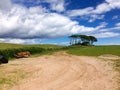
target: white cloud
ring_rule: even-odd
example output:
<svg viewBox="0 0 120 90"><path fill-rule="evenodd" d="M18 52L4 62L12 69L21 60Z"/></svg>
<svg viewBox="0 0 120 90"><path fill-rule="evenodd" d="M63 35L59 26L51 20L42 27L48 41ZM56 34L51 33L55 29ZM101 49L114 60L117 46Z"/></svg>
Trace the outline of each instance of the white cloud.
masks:
<svg viewBox="0 0 120 90"><path fill-rule="evenodd" d="M40 6L36 6L34 7L30 7L29 9L29 13L34 14L35 13L40 14L45 12L49 12L47 9Z"/></svg>
<svg viewBox="0 0 120 90"><path fill-rule="evenodd" d="M106 2L100 4L94 8L95 7L89 7L82 9L71 10L67 12L69 16L79 16L88 15L92 14L92 15L96 14L94 15L98 14L102 14L112 10L113 9L117 8L120 9L120 0L106 0Z"/></svg>
<svg viewBox="0 0 120 90"><path fill-rule="evenodd" d="M35 44L36 43L35 39L15 39L7 38L9 39L0 38L0 42L9 43L22 44Z"/></svg>
<svg viewBox="0 0 120 90"><path fill-rule="evenodd" d="M120 27L120 22L115 25L118 27Z"/></svg>
<svg viewBox="0 0 120 90"><path fill-rule="evenodd" d="M0 0L0 10L4 11L9 10L12 6L12 4L10 0Z"/></svg>
<svg viewBox="0 0 120 90"><path fill-rule="evenodd" d="M94 8L95 7L89 7L82 9L69 10L67 13L67 15L72 17L81 16L85 16L86 18L86 16L90 18L89 21L90 22L92 22L96 20L97 19L103 19L104 18L103 14L117 8L118 9L120 9L120 0L105 0L107 1L98 5ZM101 18L98 18L99 17Z"/></svg>
<svg viewBox="0 0 120 90"><path fill-rule="evenodd" d="M66 13L70 16L79 16L88 15L92 12L90 11L93 11L94 8L92 7L87 7L89 8L81 9L74 10L70 10Z"/></svg>
<svg viewBox="0 0 120 90"><path fill-rule="evenodd" d="M111 8L115 9L116 8L120 9L120 0L106 0L106 1L109 5Z"/></svg>
<svg viewBox="0 0 120 90"><path fill-rule="evenodd" d="M101 22L99 26L96 27L96 32L94 34L98 32L105 32L103 31L109 32L109 29L105 28L106 27L108 23L104 22ZM101 35L101 37L102 37L102 36Z"/></svg>
<svg viewBox="0 0 120 90"><path fill-rule="evenodd" d="M6 14L1 13L0 30L0 37L3 38L22 38L26 39L31 38L52 38L64 36L71 34L77 33L90 32L97 30L97 27L86 27L82 25L79 25L77 21L73 21L68 18L68 17L55 13L47 13L45 12L47 11L40 7L33 7L29 8L29 9L18 5L14 5L14 7Z"/></svg>
<svg viewBox="0 0 120 90"><path fill-rule="evenodd" d="M103 32L113 31L114 32L120 30L120 26L116 26L111 28L105 28L99 30Z"/></svg>
<svg viewBox="0 0 120 90"><path fill-rule="evenodd" d="M57 10L55 11L61 12L65 11L65 4L64 0L45 0L45 2L47 2L51 4L52 5L50 5L52 10Z"/></svg>
<svg viewBox="0 0 120 90"><path fill-rule="evenodd" d="M95 15L91 15L89 21L89 22L93 22L97 19L103 19L105 15L97 15L93 14Z"/></svg>
<svg viewBox="0 0 120 90"><path fill-rule="evenodd" d="M111 10L111 8L108 3L101 3L103 4L99 4L91 13L96 14L101 14L107 12Z"/></svg>
<svg viewBox="0 0 120 90"><path fill-rule="evenodd" d="M93 35L96 36L98 38L107 38L120 36L120 34L119 33L111 32L100 32Z"/></svg>
<svg viewBox="0 0 120 90"><path fill-rule="evenodd" d="M13 0L14 2L24 5L24 3L31 4L34 6L34 5L38 5L37 6L43 3L45 3L49 4L49 8L50 10L54 10L58 12L62 12L65 11L65 1L63 0L34 0L36 1L32 0ZM31 7L32 7L32 6L31 5Z"/></svg>
<svg viewBox="0 0 120 90"><path fill-rule="evenodd" d="M60 14L54 13L50 13L47 9L42 7L43 6L38 6L27 8L23 6L15 4L12 4L12 7L5 13L2 12L3 8L0 8L0 41L2 42L19 43L35 43L36 41L36 39L47 39L54 38L58 37L67 36L71 34L75 34L78 33L83 34L81 33L87 34L91 34L95 31L100 31L100 30L105 28L107 24L106 22L102 23L98 26L94 27L87 27L83 25L81 25L76 21L71 20L69 17ZM101 33L97 36L105 38L106 36L109 37L114 37L119 35L117 33L109 32L104 32L106 33ZM90 14L89 10L91 10L91 12L95 9L93 8L87 8L84 12L84 10L77 14L85 15L83 14ZM98 18L94 13L91 16L93 19L94 22L94 19ZM54 9L56 10L62 12L65 8L61 9ZM56 0L48 0L50 4ZM58 2L57 0L55 1ZM5 11L8 9L4 10ZM102 18L105 16L101 17ZM97 35L96 33L95 35ZM47 3L47 0L46 1ZM52 6L51 7L52 9ZM100 16L99 18L100 19Z"/></svg>

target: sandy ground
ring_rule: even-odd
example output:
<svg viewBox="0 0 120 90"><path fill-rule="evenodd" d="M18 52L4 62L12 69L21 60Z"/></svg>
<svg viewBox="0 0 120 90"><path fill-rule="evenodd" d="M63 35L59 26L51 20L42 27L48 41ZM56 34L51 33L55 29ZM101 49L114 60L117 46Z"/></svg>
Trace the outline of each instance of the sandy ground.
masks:
<svg viewBox="0 0 120 90"><path fill-rule="evenodd" d="M63 52L59 52L52 55L48 55L32 58L28 58L20 59L13 61L12 61L8 64L17 64L19 65L15 68L23 70L30 71L32 72L30 76L31 77L26 78L19 82L20 83L9 90L116 90L117 86L117 84L115 78L116 73L115 72L112 68L106 61L102 61L101 58L94 57L80 56L69 55ZM15 69L13 66L10 70Z"/></svg>

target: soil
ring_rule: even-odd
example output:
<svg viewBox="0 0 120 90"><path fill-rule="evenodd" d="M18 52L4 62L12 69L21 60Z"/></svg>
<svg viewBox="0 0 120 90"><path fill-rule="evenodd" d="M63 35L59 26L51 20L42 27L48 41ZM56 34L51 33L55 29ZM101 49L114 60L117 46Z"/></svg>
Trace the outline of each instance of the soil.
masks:
<svg viewBox="0 0 120 90"><path fill-rule="evenodd" d="M106 61L102 61L101 58L96 57L82 56L69 55L64 52L59 52L52 55L46 55L38 57L32 58L23 58L13 61L10 62L9 65L17 64L17 68L25 70L30 72L30 71L32 72L29 77L22 80L15 86L14 86L9 90L116 90L117 86L116 79L115 80L116 73L113 69L111 65L109 65ZM14 66L10 68L8 70L15 69L16 65L14 68Z"/></svg>

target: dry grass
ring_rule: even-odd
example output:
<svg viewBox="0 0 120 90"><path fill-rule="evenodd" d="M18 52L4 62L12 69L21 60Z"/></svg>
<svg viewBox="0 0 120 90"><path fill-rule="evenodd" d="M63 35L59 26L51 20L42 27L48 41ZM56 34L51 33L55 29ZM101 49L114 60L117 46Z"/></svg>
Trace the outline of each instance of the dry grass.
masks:
<svg viewBox="0 0 120 90"><path fill-rule="evenodd" d="M22 79L26 78L28 74L29 73L25 71L16 67L20 66L17 64L11 64L9 65L1 65L0 68L0 90L2 90L6 88L7 89L8 89L13 86L17 84L18 84L18 82Z"/></svg>

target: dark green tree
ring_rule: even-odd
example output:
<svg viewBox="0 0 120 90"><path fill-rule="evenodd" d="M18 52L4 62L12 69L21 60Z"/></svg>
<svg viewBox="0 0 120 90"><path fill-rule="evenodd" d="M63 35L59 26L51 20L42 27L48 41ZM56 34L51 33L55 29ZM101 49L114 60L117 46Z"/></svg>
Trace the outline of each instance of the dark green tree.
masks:
<svg viewBox="0 0 120 90"><path fill-rule="evenodd" d="M87 36L85 35L79 35L80 39L81 39L81 43L88 42L89 40Z"/></svg>
<svg viewBox="0 0 120 90"><path fill-rule="evenodd" d="M94 42L97 42L97 38L93 36L88 36L90 44L91 45L93 45Z"/></svg>
<svg viewBox="0 0 120 90"><path fill-rule="evenodd" d="M97 42L97 38L93 37L95 36L91 36L83 35L75 34L70 36L69 35L70 41L70 45L84 45L88 46L89 45L93 45L94 42Z"/></svg>
<svg viewBox="0 0 120 90"><path fill-rule="evenodd" d="M69 35L70 41L70 45L74 45L78 43L78 41L79 35L75 34L70 36Z"/></svg>

